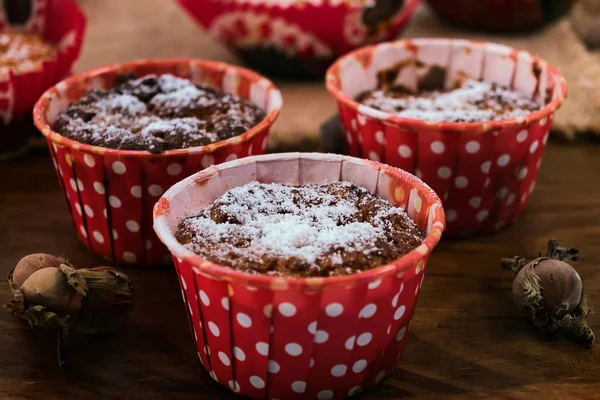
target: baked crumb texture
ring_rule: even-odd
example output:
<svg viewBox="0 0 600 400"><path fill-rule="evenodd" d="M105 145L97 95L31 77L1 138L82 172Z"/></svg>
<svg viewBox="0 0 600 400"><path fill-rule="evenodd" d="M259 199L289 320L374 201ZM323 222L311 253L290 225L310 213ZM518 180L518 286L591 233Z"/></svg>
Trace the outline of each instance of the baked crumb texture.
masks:
<svg viewBox="0 0 600 400"><path fill-rule="evenodd" d="M56 50L54 46L43 39L41 35L35 32L28 32L23 30L13 29L10 29L0 32L0 67L7 67L16 71L24 71L37 69L41 63L52 60L56 55Z"/></svg>
<svg viewBox="0 0 600 400"><path fill-rule="evenodd" d="M496 84L468 79L460 87L448 90L433 90L414 93L400 86L389 89L378 89L366 92L359 96L358 100L364 105L407 118L437 122L482 122L509 119L524 116L540 108L540 105L529 97L508 88Z"/></svg>
<svg viewBox="0 0 600 400"><path fill-rule="evenodd" d="M341 182L322 185L311 184L297 187L278 184L264 184L253 182L230 190L201 212L185 219L181 222L176 233L177 240L190 250L213 262L247 272L278 276L295 277L347 275L380 266L395 260L419 245L426 236L403 210L362 188L348 182Z"/></svg>
<svg viewBox="0 0 600 400"><path fill-rule="evenodd" d="M93 90L84 95L80 100L69 105L54 123L53 129L62 135L78 142L101 147L125 150L146 150L152 153L159 153L169 150L203 146L239 135L247 131L260 122L267 113L249 101L232 94L223 93L207 86L196 85L187 79L182 79L169 74L159 75L148 75L140 78L128 77L123 78L123 82L114 88L106 90Z"/></svg>

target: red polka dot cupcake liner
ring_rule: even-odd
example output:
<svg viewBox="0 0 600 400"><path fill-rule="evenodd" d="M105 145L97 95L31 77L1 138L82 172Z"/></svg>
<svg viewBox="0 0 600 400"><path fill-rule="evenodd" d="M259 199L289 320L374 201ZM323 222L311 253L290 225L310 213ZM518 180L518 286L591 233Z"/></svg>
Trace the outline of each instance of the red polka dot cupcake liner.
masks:
<svg viewBox="0 0 600 400"><path fill-rule="evenodd" d="M201 363L215 381L239 394L258 399L338 399L359 394L392 375L402 352L422 282L428 256L438 242L445 227L443 207L437 195L419 179L404 171L375 162L339 155L300 153L287 153L251 157L214 166L185 179L167 191L154 207L154 228L174 257L189 322ZM341 181L353 182L405 209L408 214L427 235L420 246L392 263L357 274L337 277L293 279L246 273L212 263L193 253L177 242L173 233L183 218L204 208L228 190L252 181L299 185L309 183L327 183Z"/></svg>
<svg viewBox="0 0 600 400"><path fill-rule="evenodd" d="M422 179L443 199L447 222L447 234L451 236L469 236L496 231L513 222L522 213L533 190L554 115L567 95L566 82L558 70L544 61L526 52L491 43L444 39L418 39L388 43L364 48L339 59L328 71L326 83L328 90L337 100L348 154L382 162L412 172ZM530 95L535 100L543 100L545 104L541 109L520 118L478 123L432 122L405 118L368 107L354 100L360 93L377 87L378 73L391 69L398 69L395 83L412 89L434 68L445 72L445 86L450 87L468 78L499 84Z"/></svg>
<svg viewBox="0 0 600 400"><path fill-rule="evenodd" d="M152 208L166 189L186 176L218 163L265 152L270 128L278 116L282 103L281 94L270 81L251 71L222 63L198 60L144 60L100 68L70 77L48 90L37 103L34 110L34 122L45 136L79 239L96 254L115 263L148 266L171 264L169 252L158 239L152 227ZM241 135L205 146L172 150L157 155L145 151L119 150L82 144L62 136L50 128L58 116L70 103L79 99L90 89L115 87L119 76L130 74L137 76L167 73L237 95L262 107L269 113L259 124Z"/></svg>
<svg viewBox="0 0 600 400"><path fill-rule="evenodd" d="M86 26L86 18L75 2L67 0L29 0L20 2L0 2L0 30L6 30L10 28L21 29L38 33L48 42L53 44L58 48L54 59L41 63L34 69L28 69L21 71L8 67L0 67L0 159L6 158L11 154L20 154L27 147L29 138L35 134L30 114L35 103L45 90L69 74L74 62L78 59L82 45Z"/></svg>
<svg viewBox="0 0 600 400"><path fill-rule="evenodd" d="M378 42L395 38L405 27L410 20L421 0L410 0L400 1L378 0L369 1L359 0L314 0L308 1L238 0L234 1L222 0L199 1L195 0L175 0L211 36L235 49L239 50L243 56L258 51L263 58L272 56L270 50L298 61L316 74L324 74L327 67L336 57L365 44ZM280 61L273 69L290 66L281 58L276 58Z"/></svg>

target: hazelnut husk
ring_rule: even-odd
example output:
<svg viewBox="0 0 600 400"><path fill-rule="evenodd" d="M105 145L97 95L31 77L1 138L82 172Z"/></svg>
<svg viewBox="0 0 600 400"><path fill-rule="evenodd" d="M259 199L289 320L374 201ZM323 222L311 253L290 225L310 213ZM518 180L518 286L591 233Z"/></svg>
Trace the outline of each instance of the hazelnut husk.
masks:
<svg viewBox="0 0 600 400"><path fill-rule="evenodd" d="M577 261L580 257L579 249L571 248L564 248L559 246L556 240L549 240L546 254L530 261L522 257L506 258L501 260L502 268L514 271L516 275L513 284L513 296L517 304L540 330L548 332L562 331L568 334L573 340L584 343L589 347L593 346L595 339L594 334L584 318L593 311L588 305L581 278L577 272L567 261Z"/></svg>
<svg viewBox="0 0 600 400"><path fill-rule="evenodd" d="M85 279L87 286L87 294L83 299L81 310L74 322L74 328L85 333L105 333L116 330L124 323L133 307L133 299L135 284L133 280L118 270L110 267L97 267L95 268L77 270Z"/></svg>
<svg viewBox="0 0 600 400"><path fill-rule="evenodd" d="M4 306L9 312L27 321L31 327L54 328L58 330L58 342L59 364L64 367L65 361L66 341L71 328L84 333L107 333L115 330L123 324L132 308L135 285L134 281L118 270L110 267L99 267L87 269L76 269L65 262L55 267L53 263L63 260L50 255L35 254L23 259L29 261L24 264L20 262L9 274L7 280L14 297ZM17 272L24 281L19 285L14 277ZM37 261L31 264L31 260Z"/></svg>

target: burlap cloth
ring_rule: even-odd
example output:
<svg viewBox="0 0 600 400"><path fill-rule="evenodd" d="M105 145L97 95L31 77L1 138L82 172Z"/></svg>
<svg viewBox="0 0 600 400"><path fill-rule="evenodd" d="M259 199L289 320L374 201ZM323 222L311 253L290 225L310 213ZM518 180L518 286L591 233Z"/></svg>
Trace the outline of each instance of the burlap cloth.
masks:
<svg viewBox="0 0 600 400"><path fill-rule="evenodd" d="M78 0L89 17L88 32L81 59L75 68L79 71L103 65L141 58L184 57L214 59L234 63L240 63L233 54L207 37L171 0ZM460 31L442 24L422 6L414 18L403 37L459 37L479 39L502 43L537 54L559 68L565 74L569 87L569 97L557 115L554 125L555 132L569 140L586 133L594 133L600 136L600 97L596 92L596 81L600 86L600 58L587 52L572 30L568 21L561 21L533 35L508 37L504 36L489 36ZM310 150L319 148L320 138L319 130L321 123L337 111L335 103L325 90L323 82L305 83L291 83L277 82L284 96L284 111L275 126L269 148L280 150Z"/></svg>

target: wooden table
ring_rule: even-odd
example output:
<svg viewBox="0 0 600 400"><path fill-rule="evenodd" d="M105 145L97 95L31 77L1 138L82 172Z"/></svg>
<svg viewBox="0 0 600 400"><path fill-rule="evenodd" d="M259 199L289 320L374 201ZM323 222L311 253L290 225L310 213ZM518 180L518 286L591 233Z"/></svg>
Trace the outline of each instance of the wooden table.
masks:
<svg viewBox="0 0 600 400"><path fill-rule="evenodd" d="M559 338L542 338L520 314L511 298L512 275L500 269L498 262L502 256L533 255L544 248L547 237L557 238L563 245L580 247L583 259L576 265L584 281L591 304L600 307L600 275L596 272L600 264L600 146L592 144L562 145L550 142L548 146L535 191L526 212L517 224L495 235L466 241L443 241L432 255L405 351L395 375L362 398L377 399L419 398L424 399L599 399L600 355L598 349L586 349ZM0 311L0 399L196 399L237 398L213 382L199 364L182 305L176 275L173 269L142 270L125 269L138 283L137 304L127 325L112 336L100 338L72 337L71 370L63 371L57 369L54 332L28 329L23 322ZM7 164L0 164L0 275L4 276L23 255L34 252L46 252L66 256L79 268L104 264L78 243L49 157L42 155ZM140 57L176 55L233 59L225 50L215 50L207 55L189 35L198 35L193 25L166 0L80 0L90 15L89 35L79 69ZM9 286L0 283L0 303L10 298ZM588 321L600 335L600 317L592 315ZM164 35L155 30L163 26Z"/></svg>

